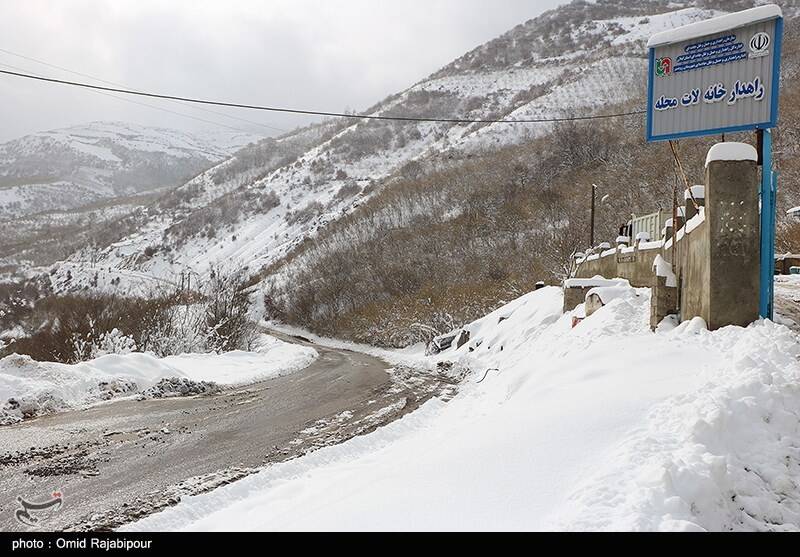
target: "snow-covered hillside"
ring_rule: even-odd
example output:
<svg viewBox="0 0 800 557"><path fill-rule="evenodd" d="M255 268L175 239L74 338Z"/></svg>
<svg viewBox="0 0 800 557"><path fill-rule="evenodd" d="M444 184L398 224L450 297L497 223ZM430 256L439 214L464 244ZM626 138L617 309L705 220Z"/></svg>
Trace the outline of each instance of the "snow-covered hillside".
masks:
<svg viewBox="0 0 800 557"><path fill-rule="evenodd" d="M447 360L472 370L451 402L433 400L414 413L374 433L267 468L263 472L208 494L184 499L178 506L128 526L126 530L558 530L642 530L783 531L800 529L800 370L798 337L782 325L761 321L747 328L732 327L709 333L700 319L677 326L666 321L656 334L649 330L649 290L626 287L619 297L572 329L572 314L562 315L562 290L553 287L528 294L467 327L472 337L462 348L441 353L431 363Z"/></svg>
<svg viewBox="0 0 800 557"><path fill-rule="evenodd" d="M16 217L47 211L72 209L108 198L128 195L180 185L193 175L227 158L242 146L259 139L257 135L226 131L193 135L175 130L140 126L122 122L98 122L85 125L37 133L0 145L0 217Z"/></svg>
<svg viewBox="0 0 800 557"><path fill-rule="evenodd" d="M325 225L358 207L377 188L390 184L393 177L414 175L420 164L445 164L448 159L524 141L549 132L550 125L421 123L341 120L312 126L241 152L183 187L184 197L159 210L153 210L137 232L100 250L80 251L63 263L53 277L56 290L79 289L95 283L102 287L141 288L141 280L130 277L145 274L176 283L181 272L204 274L213 266L247 267L254 272L276 262ZM631 103L643 96L642 84L646 68L644 39L655 32L718 15L718 9L683 8L681 3L635 2L574 3L547 13L482 46L406 90L367 110L369 114L484 119L552 118L574 114L592 114Z"/></svg>

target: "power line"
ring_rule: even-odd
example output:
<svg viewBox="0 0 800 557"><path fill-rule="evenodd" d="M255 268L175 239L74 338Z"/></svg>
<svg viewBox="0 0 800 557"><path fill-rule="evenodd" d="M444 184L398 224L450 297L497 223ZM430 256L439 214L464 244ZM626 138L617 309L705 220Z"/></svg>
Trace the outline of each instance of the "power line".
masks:
<svg viewBox="0 0 800 557"><path fill-rule="evenodd" d="M151 105L100 91L90 91L90 92L108 97L116 100L133 104L181 116L209 124L225 127L231 130L249 133L244 130L190 115L177 112L161 107ZM223 151L213 151L193 148L184 146L182 150L200 154L206 156L213 156L222 159L231 156ZM0 67L5 67L25 71L17 67L0 61Z"/></svg>
<svg viewBox="0 0 800 557"><path fill-rule="evenodd" d="M120 101L133 104L176 115L205 123L227 128L233 131L237 131L245 133L250 133L249 131L222 123L216 122L191 115L175 111L165 108L137 101L101 91L90 91L96 94L101 95ZM13 69L24 72L29 71L4 62L0 62L0 66Z"/></svg>
<svg viewBox="0 0 800 557"><path fill-rule="evenodd" d="M0 52L30 61L65 72L94 80L109 85L129 89L133 89L124 84L107 80L88 74L77 71L28 56L4 49L0 48ZM288 130L281 128L212 110L198 106L187 106L190 108L257 126L277 132L287 133ZM174 114L216 125L226 127L233 130L251 133L249 130L245 130L209 120L202 120L190 115L177 112L171 112ZM154 109L168 111L155 106L141 103L141 106L149 107ZM171 101L186 107L186 103ZM24 72L28 70L20 70Z"/></svg>
<svg viewBox="0 0 800 557"><path fill-rule="evenodd" d="M4 74L27 79L102 91L199 104L273 112L294 114L370 120L382 120L412 122L435 122L461 124L495 123L502 124L553 123L564 122L606 119L646 114L645 110L639 110L603 115L551 118L505 120L499 119L479 119L389 116L353 114L252 105L192 98L95 85L4 70L0 70L0 74Z"/></svg>

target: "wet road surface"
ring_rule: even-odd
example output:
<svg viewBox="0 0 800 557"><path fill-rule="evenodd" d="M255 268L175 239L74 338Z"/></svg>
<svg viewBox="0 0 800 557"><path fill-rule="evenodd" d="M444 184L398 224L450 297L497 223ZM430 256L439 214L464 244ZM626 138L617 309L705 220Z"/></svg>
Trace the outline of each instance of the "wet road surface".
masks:
<svg viewBox="0 0 800 557"><path fill-rule="evenodd" d="M455 390L454 382L444 376L395 367L390 375L389 365L369 355L310 344L306 340L271 334L315 348L321 356L304 371L244 387L228 389L216 395L176 399L114 402L84 410L67 412L0 428L0 530L30 530L15 519L15 511L20 508L17 497L36 502L47 501L55 491L63 494L63 505L56 512L41 512L39 530L109 530L177 503L182 496L205 492L249 475L272 463L284 461L371 431L406 414L433 396L451 397Z"/></svg>

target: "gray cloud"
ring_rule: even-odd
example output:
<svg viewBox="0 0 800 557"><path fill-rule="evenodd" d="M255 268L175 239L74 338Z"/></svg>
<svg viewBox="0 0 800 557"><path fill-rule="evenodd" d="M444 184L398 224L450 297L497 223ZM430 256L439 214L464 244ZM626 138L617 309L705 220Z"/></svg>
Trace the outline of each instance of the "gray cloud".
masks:
<svg viewBox="0 0 800 557"><path fill-rule="evenodd" d="M366 108L388 95L409 86L465 52L565 0L264 0L260 1L182 0L70 0L1 0L3 16L0 20L0 48L140 89L248 103L334 110ZM35 131L99 120L120 120L192 130L209 129L213 126L88 92L0 75L0 142ZM310 118L225 110L230 114L283 128L308 123ZM0 52L0 66L11 65L37 73L66 79L75 76ZM246 124L164 101L139 101L245 129Z"/></svg>

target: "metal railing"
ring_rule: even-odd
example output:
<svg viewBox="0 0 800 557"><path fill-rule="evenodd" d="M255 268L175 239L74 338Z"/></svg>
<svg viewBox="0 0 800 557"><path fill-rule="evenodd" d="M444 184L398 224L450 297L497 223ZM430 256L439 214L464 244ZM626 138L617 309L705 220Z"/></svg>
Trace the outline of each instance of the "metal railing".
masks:
<svg viewBox="0 0 800 557"><path fill-rule="evenodd" d="M656 240L661 238L663 229L670 215L660 209L659 211L651 214L640 216L633 215L629 224L631 241L634 241L640 233L647 232L652 240Z"/></svg>

